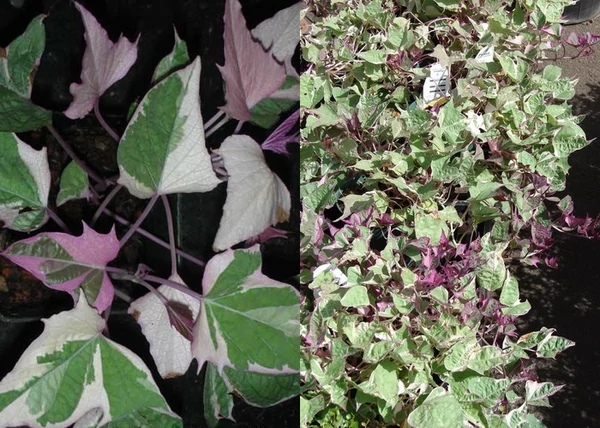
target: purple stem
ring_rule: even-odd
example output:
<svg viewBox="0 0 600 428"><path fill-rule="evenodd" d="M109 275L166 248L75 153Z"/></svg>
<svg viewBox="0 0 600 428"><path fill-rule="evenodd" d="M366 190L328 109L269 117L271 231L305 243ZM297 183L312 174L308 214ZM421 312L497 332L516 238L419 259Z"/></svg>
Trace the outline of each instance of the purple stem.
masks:
<svg viewBox="0 0 600 428"><path fill-rule="evenodd" d="M118 135L106 122L100 112L99 107L99 99L95 102L94 107L94 113L101 125L106 131L116 142L120 142L120 138Z"/></svg>
<svg viewBox="0 0 600 428"><path fill-rule="evenodd" d="M238 134L240 131L242 127L244 122L240 121L239 121L233 133L236 134Z"/></svg>
<svg viewBox="0 0 600 428"><path fill-rule="evenodd" d="M204 124L204 130L208 130L212 125L213 124L222 117L225 113L223 110L219 110L215 115Z"/></svg>
<svg viewBox="0 0 600 428"><path fill-rule="evenodd" d="M158 244L165 248L169 249L171 247L168 243L153 235L141 228L137 228L136 232ZM205 266L205 262L179 249L176 249L177 254L182 257L201 267ZM130 222L122 217L106 208L104 209L104 213L118 222L126 226L131 226L131 222Z"/></svg>
<svg viewBox="0 0 600 428"><path fill-rule="evenodd" d="M171 259L171 275L177 275L177 256L176 252L175 239L172 214L169 203L167 195L161 195L162 200L166 214L169 238L170 249Z"/></svg>
<svg viewBox="0 0 600 428"><path fill-rule="evenodd" d="M62 229L67 233L71 233L68 227L67 226L53 210L47 207L46 206L46 211L51 219Z"/></svg>
<svg viewBox="0 0 600 428"><path fill-rule="evenodd" d="M232 118L229 117L229 115L225 115L225 117L215 125L208 131L205 134L205 138L207 138L219 129Z"/></svg>
<svg viewBox="0 0 600 428"><path fill-rule="evenodd" d="M96 211L91 221L90 226L94 227L93 226L100 216L104 210L108 205L112 199L116 196L123 186L121 184L117 184L119 185L115 186L103 201L99 207Z"/></svg>
<svg viewBox="0 0 600 428"><path fill-rule="evenodd" d="M159 196L158 194L155 194L150 200L146 207L144 209L142 213L132 226L120 241L119 245L121 249L125 244L131 237L136 231L148 215L152 209L156 202Z"/></svg>
<svg viewBox="0 0 600 428"><path fill-rule="evenodd" d="M119 279L130 280L145 286L147 285L146 281L155 282L160 284L169 286L200 301L204 298L202 295L177 282L152 275L145 275L141 278L124 269L114 267L106 266L105 271L112 273Z"/></svg>
<svg viewBox="0 0 600 428"><path fill-rule="evenodd" d="M148 281L155 282L165 285L169 286L202 302L203 297L202 295L177 282L166 279L152 275L145 275L144 279Z"/></svg>
<svg viewBox="0 0 600 428"><path fill-rule="evenodd" d="M95 181L101 184L106 185L107 181L86 165L85 163L72 149L60 135L52 125L48 125L47 127L51 133L58 142L65 152Z"/></svg>

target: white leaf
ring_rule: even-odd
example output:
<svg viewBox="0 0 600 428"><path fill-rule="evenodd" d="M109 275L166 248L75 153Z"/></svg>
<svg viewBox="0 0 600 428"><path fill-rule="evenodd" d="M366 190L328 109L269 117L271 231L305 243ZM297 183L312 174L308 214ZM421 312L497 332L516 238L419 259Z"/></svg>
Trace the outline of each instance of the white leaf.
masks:
<svg viewBox="0 0 600 428"><path fill-rule="evenodd" d="M213 246L214 250L221 251L260 233L271 225L288 220L291 204L289 191L279 177L271 171L266 163L260 146L251 137L244 135L234 135L227 138L222 144L218 152L222 157L229 176L227 188L227 198L225 203L223 216Z"/></svg>
<svg viewBox="0 0 600 428"><path fill-rule="evenodd" d="M150 351L157 366L158 371L163 378L169 378L183 375L187 370L192 360L190 341L172 326L165 305L152 293L148 293L131 304L128 312L135 317L150 345ZM193 320L197 318L200 306L200 302L192 297L166 285L162 285L157 289L171 302L175 302L189 307ZM168 278L172 281L184 284L178 275Z"/></svg>
<svg viewBox="0 0 600 428"><path fill-rule="evenodd" d="M290 59L294 54L296 47L300 41L300 30L299 23L302 4L299 2L291 6L278 12L271 18L264 21L251 31L252 35L259 40L266 49L270 49L273 55L278 61L283 62Z"/></svg>

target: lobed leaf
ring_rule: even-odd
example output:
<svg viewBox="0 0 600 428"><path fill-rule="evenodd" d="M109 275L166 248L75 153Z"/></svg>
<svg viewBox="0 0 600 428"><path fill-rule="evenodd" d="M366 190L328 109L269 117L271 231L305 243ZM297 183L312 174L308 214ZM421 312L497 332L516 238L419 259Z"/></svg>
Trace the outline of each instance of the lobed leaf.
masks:
<svg viewBox="0 0 600 428"><path fill-rule="evenodd" d="M111 281L105 269L106 265L116 257L119 251L119 244L114 228L106 235L95 232L84 223L82 236L77 237L64 233L42 233L30 238L14 243L4 251L2 255L31 273L48 287L68 292L76 303L80 289L89 303L102 312L111 305L114 294L114 289Z"/></svg>

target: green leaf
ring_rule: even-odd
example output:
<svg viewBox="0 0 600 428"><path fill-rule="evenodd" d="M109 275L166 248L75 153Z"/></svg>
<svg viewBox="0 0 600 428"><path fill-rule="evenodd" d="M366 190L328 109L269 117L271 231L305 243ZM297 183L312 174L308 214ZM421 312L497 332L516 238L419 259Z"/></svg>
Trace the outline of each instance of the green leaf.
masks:
<svg viewBox="0 0 600 428"><path fill-rule="evenodd" d="M465 414L456 398L449 394L441 395L431 398L436 390L434 390L422 404L413 410L408 417L408 423L411 427L418 428L437 428L460 427L467 422Z"/></svg>
<svg viewBox="0 0 600 428"><path fill-rule="evenodd" d="M500 348L493 346L485 346L474 351L471 355L468 364L469 368L483 375L486 375L488 370L503 362L507 358L502 353Z"/></svg>
<svg viewBox="0 0 600 428"><path fill-rule="evenodd" d="M47 220L46 210L50 188L51 177L45 148L39 151L33 149L18 138L15 134L0 132L0 150L2 154L0 158L0 220L4 222L5 227L21 231L30 231L41 227Z"/></svg>
<svg viewBox="0 0 600 428"><path fill-rule="evenodd" d="M23 354L16 366L0 383L0 418L5 424L13 426L28 425L44 425L71 426L89 411L97 409L102 416L99 425L113 427L137 426L141 422L143 426L183 427L180 418L172 413L153 380L150 372L141 359L124 347L105 338L101 333L105 327L105 322L81 296L76 307L44 320L45 329Z"/></svg>
<svg viewBox="0 0 600 428"><path fill-rule="evenodd" d="M502 287L505 281L507 275L507 271L502 257L496 254L490 254L485 265L479 268L477 272L477 281L480 286L488 290L493 291Z"/></svg>
<svg viewBox="0 0 600 428"><path fill-rule="evenodd" d="M298 101L293 99L265 98L258 103L250 110L252 115L250 121L252 123L263 128L269 129L276 125L279 120L281 114L297 106ZM280 90L284 90L289 89L299 84L298 80L294 77L288 76L280 88Z"/></svg>
<svg viewBox="0 0 600 428"><path fill-rule="evenodd" d="M168 76L150 90L141 102L128 125L118 147L117 157L120 174L119 183L123 185L137 198L149 198L156 194L207 192L215 188L220 182L213 170L211 160L205 145L199 97L200 60L198 57L191 65Z"/></svg>
<svg viewBox="0 0 600 428"><path fill-rule="evenodd" d="M522 59L518 57L510 55L506 53L501 53L503 54L498 55L498 58L503 70L511 80L512 80L516 83L521 83L525 77L527 73L528 69L527 63Z"/></svg>
<svg viewBox="0 0 600 428"><path fill-rule="evenodd" d="M270 279L261 273L261 255L258 245L246 250L228 250L212 258L206 266L203 281L203 298L198 319L195 326L192 353L197 360L200 368L207 361L214 363L221 373L225 366L240 370L248 370L261 373L280 374L290 374L298 370L300 357L298 344L299 330L299 297L297 291L287 284Z"/></svg>
<svg viewBox="0 0 600 428"><path fill-rule="evenodd" d="M561 389L563 388L563 385L559 386L554 386L554 384L547 382L538 383L527 379L525 387L525 399L528 405L546 405L547 398L553 395Z"/></svg>
<svg viewBox="0 0 600 428"><path fill-rule="evenodd" d="M397 369L397 365L390 361L381 361L371 373L368 380L357 386L365 393L383 399L387 404L393 408L399 401L399 394L404 392L400 390Z"/></svg>
<svg viewBox="0 0 600 428"><path fill-rule="evenodd" d="M386 52L382 50L373 50L371 51L367 51L358 53L357 56L362 59L370 63L375 64L385 64L387 56Z"/></svg>
<svg viewBox="0 0 600 428"><path fill-rule="evenodd" d="M555 154L559 157L567 157L572 153L584 147L588 144L585 133L579 126L572 123L568 123L560 128L555 135L553 142L554 142Z"/></svg>
<svg viewBox="0 0 600 428"><path fill-rule="evenodd" d="M33 79L34 68L38 65L45 46L45 34L42 14L31 22L24 33L12 42L6 49L5 57L0 59L0 131L11 132L23 132L33 130L51 124L52 120L51 112L37 106L30 101Z"/></svg>
<svg viewBox="0 0 600 428"><path fill-rule="evenodd" d="M269 374L235 370L225 366L224 371L234 390L248 403L254 406L263 407L269 407L277 404L299 394L300 392L300 385L298 373L290 374Z"/></svg>
<svg viewBox="0 0 600 428"><path fill-rule="evenodd" d="M73 199L86 198L89 196L89 180L86 172L73 161L67 165L67 166L61 175L60 184L60 190L57 196L56 202L57 206L61 206L68 201Z"/></svg>
<svg viewBox="0 0 600 428"><path fill-rule="evenodd" d="M319 412L325 408L325 399L322 395L318 395L310 399L307 399L303 397L300 397L300 423L301 427L306 427L313 419Z"/></svg>
<svg viewBox="0 0 600 428"><path fill-rule="evenodd" d="M519 292L518 283L516 279L507 272L507 277L502 288L500 296L500 303L507 306L512 306L519 301Z"/></svg>
<svg viewBox="0 0 600 428"><path fill-rule="evenodd" d="M549 335L540 343L537 347L536 353L538 357L549 358L553 358L559 353L570 347L575 346L575 342L569 340L561 337L556 337Z"/></svg>
<svg viewBox="0 0 600 428"><path fill-rule="evenodd" d="M438 216L432 215L430 214L418 213L415 218L415 233L417 238L426 237L430 239L430 245L434 246L439 245L442 233L445 233L446 237L450 233L445 221Z"/></svg>
<svg viewBox="0 0 600 428"><path fill-rule="evenodd" d="M233 398L226 383L219 374L214 364L208 363L204 384L203 402L204 404L204 416L210 428L215 428L221 418L225 418L234 420L232 415L233 405Z"/></svg>
<svg viewBox="0 0 600 428"><path fill-rule="evenodd" d="M51 112L35 105L30 100L19 95L10 89L0 86L0 132L24 132L34 130L52 124L52 116Z"/></svg>
<svg viewBox="0 0 600 428"><path fill-rule="evenodd" d="M370 305L368 293L366 287L359 285L348 288L341 300L341 305L348 307L361 307Z"/></svg>
<svg viewBox="0 0 600 428"><path fill-rule="evenodd" d="M153 74L152 83L156 83L174 71L188 64L190 59L185 41L181 40L178 35L176 29L174 29L174 46L172 51L159 62Z"/></svg>
<svg viewBox="0 0 600 428"><path fill-rule="evenodd" d="M43 22L44 16L40 15L31 21L24 33L17 38L6 48L5 57L0 59L0 85L12 90L24 98L30 99L34 69L38 64L45 47L45 34Z"/></svg>

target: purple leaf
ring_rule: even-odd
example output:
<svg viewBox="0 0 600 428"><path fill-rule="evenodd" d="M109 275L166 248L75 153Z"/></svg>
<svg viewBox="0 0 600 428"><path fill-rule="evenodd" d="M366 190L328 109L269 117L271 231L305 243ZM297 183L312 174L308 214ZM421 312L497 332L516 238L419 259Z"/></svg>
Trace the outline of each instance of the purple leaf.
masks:
<svg viewBox="0 0 600 428"><path fill-rule="evenodd" d="M82 289L89 303L97 308L99 312L103 312L112 302L114 294L114 288L105 270L105 266L116 257L119 251L119 242L116 236L114 228L106 235L95 232L84 223L82 235L77 237L64 233L43 233L15 243L5 250L2 254L14 263L24 268L50 288L68 292L77 303L77 290Z"/></svg>
<svg viewBox="0 0 600 428"><path fill-rule="evenodd" d="M272 227L267 227L264 231L257 235L246 240L245 243L246 246L251 246L257 244L263 243L271 239L278 238L286 238L290 232L279 229Z"/></svg>
<svg viewBox="0 0 600 428"><path fill-rule="evenodd" d="M290 133L298 121L300 116L300 110L297 110L289 116L267 139L261 146L263 150L269 150L284 155L289 156L290 154L287 148L288 143L299 143L299 132Z"/></svg>
<svg viewBox="0 0 600 428"><path fill-rule="evenodd" d="M110 86L124 77L137 59L137 39L134 44L122 36L115 44L109 39L107 34L92 14L76 2L75 4L82 17L85 29L86 48L83 59L81 77L82 83L71 83L70 91L74 98L70 106L64 113L68 118L75 119L82 118L93 109L95 103Z"/></svg>
<svg viewBox="0 0 600 428"><path fill-rule="evenodd" d="M272 55L264 50L260 43L254 41L246 25L241 6L238 0L226 0L224 20L225 26L224 34L225 50L225 62L223 66L218 66L224 80L226 89L226 104L221 109L236 119L243 122L248 121L251 117L250 109L259 102L268 97L279 89L285 80L285 68L276 61Z"/></svg>

